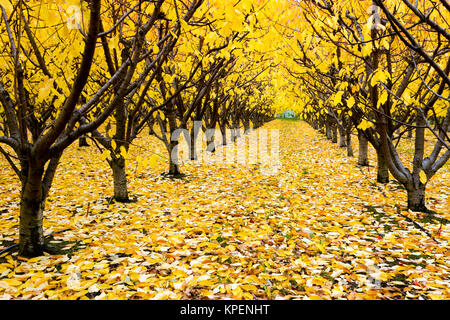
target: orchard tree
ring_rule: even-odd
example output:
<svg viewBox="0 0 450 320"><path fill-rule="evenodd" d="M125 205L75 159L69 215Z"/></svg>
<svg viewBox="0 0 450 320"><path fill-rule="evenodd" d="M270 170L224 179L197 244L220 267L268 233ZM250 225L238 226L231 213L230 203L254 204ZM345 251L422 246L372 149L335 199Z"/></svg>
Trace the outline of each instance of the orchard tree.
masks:
<svg viewBox="0 0 450 320"><path fill-rule="evenodd" d="M92 68L99 31L101 4L100 0L82 2L82 10L90 14L80 23L88 25L84 35L77 30L68 29L62 7L52 2L44 3L19 1L14 7L6 1L1 2L2 19L1 23L2 33L0 97L2 108L0 114L0 149L21 181L20 226L19 254L28 257L41 255L49 247L44 243L43 224L43 217L45 201L49 193L61 155L70 144L66 141L74 141L88 131L70 125L77 119L76 106L80 99ZM48 39L41 42L37 39ZM45 36L53 33L53 37ZM98 125L103 121L99 118Z"/></svg>
<svg viewBox="0 0 450 320"><path fill-rule="evenodd" d="M106 7L112 20L108 22L108 32L102 31L102 47L107 67L97 78L106 79L125 65L131 57L132 62L121 80L125 91L112 90L109 96L104 99L105 106L111 101L118 100L112 119L109 119L104 134L97 130L92 133L92 137L103 147L102 156L108 163L112 170L114 185L114 199L119 202L125 202L129 201L128 185L126 171L126 160L129 149L133 142L146 126L153 113L163 108L167 101L163 101L160 105L152 105L150 101L151 88L158 85L159 77L164 64L166 63L183 33L187 32L187 23L202 4L203 0L192 1L186 6L179 7L178 2L160 1L153 3L143 3L139 0L135 3L118 3L112 0ZM138 8L130 10L129 7Z"/></svg>
<svg viewBox="0 0 450 320"><path fill-rule="evenodd" d="M301 36L311 40L301 41L298 60L302 66L296 75L301 74L313 102L320 99L326 111L321 113L325 118L325 123L332 117L335 123L339 123L339 117L346 121L351 120L360 138L365 137L377 151L378 161L378 182L389 182L389 172L405 187L408 197L408 206L411 210L427 212L425 201L426 182L449 160L448 139L448 76L449 68L448 45L448 34L442 26L446 23L439 13L448 11L445 5L427 1L420 4L412 4L408 1L400 1L390 4L380 1L362 1L349 9L347 1L330 2L320 1L307 1L300 4L310 33ZM407 132L415 130L414 153L411 169L404 163L396 148ZM428 128L436 137L432 153L425 158L425 132ZM306 50L302 46L313 42L312 50ZM317 80L321 85L321 90L313 83ZM436 125L433 129L429 123L431 119ZM407 25L399 21L409 21Z"/></svg>

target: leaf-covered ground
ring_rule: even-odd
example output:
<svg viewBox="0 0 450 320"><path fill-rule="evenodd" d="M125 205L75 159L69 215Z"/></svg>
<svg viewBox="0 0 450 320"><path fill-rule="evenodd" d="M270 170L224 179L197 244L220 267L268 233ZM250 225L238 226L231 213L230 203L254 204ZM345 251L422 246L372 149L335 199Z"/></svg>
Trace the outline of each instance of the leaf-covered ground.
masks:
<svg viewBox="0 0 450 320"><path fill-rule="evenodd" d="M345 151L324 138L303 122L277 120L264 127L281 129L280 138L282 167L276 175L263 175L256 166L231 165L217 161L211 164L187 162L183 165L184 179L168 179L161 175L167 165L162 161L146 168L137 168L135 159L139 156L150 159L153 151L165 155L162 147L151 138L144 137L130 153L129 168L130 191L137 199L136 203L120 204L108 201L112 193L111 172L94 147L80 149L72 146L64 156L46 207L45 234L68 229L47 239L62 250L60 255L48 255L27 260L10 253L0 256L0 298L9 299L326 299L444 299L450 298L449 259L449 226L445 221L450 218L450 168L449 164L431 180L427 189L427 200L430 208L438 213L434 219L405 210L406 194L395 181L385 186L374 184L376 172L374 167L358 169L355 158L346 158ZM18 241L19 183L1 158L0 187L0 249ZM405 143L405 157L410 152ZM374 165L373 150L370 156Z"/></svg>

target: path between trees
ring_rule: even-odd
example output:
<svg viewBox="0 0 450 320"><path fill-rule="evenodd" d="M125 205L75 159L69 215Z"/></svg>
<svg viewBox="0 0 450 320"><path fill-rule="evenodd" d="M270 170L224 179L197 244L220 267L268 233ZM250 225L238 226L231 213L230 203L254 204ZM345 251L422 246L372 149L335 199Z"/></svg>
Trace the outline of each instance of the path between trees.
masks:
<svg viewBox="0 0 450 320"><path fill-rule="evenodd" d="M385 186L374 184L376 172L373 167L358 169L355 158L346 158L345 151L318 134L304 122L276 120L265 125L263 129L280 129L280 144L282 167L275 175L263 175L254 165L212 165L188 162L183 165L184 179L169 179L161 177L165 162L136 171L135 158L137 154L144 156L143 148L130 149L130 192L138 197L136 203L122 204L108 203L112 188L108 170L94 148L80 149L73 147L65 154L47 205L45 220L46 233L73 228L50 239L53 244L63 249L62 254L25 260L9 255L0 257L0 297L26 299L34 297L47 298L137 298L141 299L218 298L350 298L443 298L449 295L449 275L448 225L405 210L406 195L394 182ZM19 183L1 159L0 188L1 248L11 244L17 237ZM439 213L438 218L449 218L449 164L429 184L427 192L430 207ZM142 146L155 145L146 138L137 142ZM376 163L372 152L372 164Z"/></svg>

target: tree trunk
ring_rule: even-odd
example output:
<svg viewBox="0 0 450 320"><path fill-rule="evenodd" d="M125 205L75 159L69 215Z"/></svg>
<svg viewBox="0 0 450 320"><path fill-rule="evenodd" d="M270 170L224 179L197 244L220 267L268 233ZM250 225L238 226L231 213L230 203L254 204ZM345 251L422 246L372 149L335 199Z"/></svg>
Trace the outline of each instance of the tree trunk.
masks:
<svg viewBox="0 0 450 320"><path fill-rule="evenodd" d="M387 162L381 150L377 150L377 182L382 183L388 183L389 181L389 171Z"/></svg>
<svg viewBox="0 0 450 320"><path fill-rule="evenodd" d="M346 138L347 154L349 157L353 157L354 155L353 149L352 146L351 135L351 131L350 129L347 133L346 131Z"/></svg>
<svg viewBox="0 0 450 320"><path fill-rule="evenodd" d="M189 159L192 161L196 161L197 159L196 147L195 142L195 138L193 137L191 137L190 142L189 155Z"/></svg>
<svg viewBox="0 0 450 320"><path fill-rule="evenodd" d="M243 120L244 130L244 135L248 135L250 131L250 125L249 121L245 120L244 122Z"/></svg>
<svg viewBox="0 0 450 320"><path fill-rule="evenodd" d="M169 168L169 174L170 176L174 176L175 177L180 175L180 173L179 166L173 162L171 160Z"/></svg>
<svg viewBox="0 0 450 320"><path fill-rule="evenodd" d="M27 179L22 189L20 209L20 226L19 255L25 257L34 257L42 255L44 250L43 215L45 200L42 193L42 177L44 168L32 169L30 167Z"/></svg>
<svg viewBox="0 0 450 320"><path fill-rule="evenodd" d="M198 158L197 159L196 141L197 136L196 138L195 126L194 125L191 129L189 143L189 159L193 161L197 160Z"/></svg>
<svg viewBox="0 0 450 320"><path fill-rule="evenodd" d="M127 185L126 169L125 164L125 159L121 158L111 160L111 167L113 172L114 188L114 199L119 202L128 202L129 200Z"/></svg>
<svg viewBox="0 0 450 320"><path fill-rule="evenodd" d="M316 121L312 121L312 126L314 130L318 130L319 127L317 122Z"/></svg>
<svg viewBox="0 0 450 320"><path fill-rule="evenodd" d="M337 125L333 124L332 127L331 132L332 130L332 141L333 143L337 143L338 138L338 134Z"/></svg>
<svg viewBox="0 0 450 320"><path fill-rule="evenodd" d="M240 138L241 136L240 128L239 123L238 121L237 124L235 126L235 134L236 138Z"/></svg>
<svg viewBox="0 0 450 320"><path fill-rule="evenodd" d="M234 126L233 127L231 130L231 142L235 143L237 140L239 134L238 130L240 130Z"/></svg>
<svg viewBox="0 0 450 320"><path fill-rule="evenodd" d="M339 147L346 147L346 133L344 129L339 126Z"/></svg>
<svg viewBox="0 0 450 320"><path fill-rule="evenodd" d="M168 175L175 177L180 175L179 162L178 156L174 155L174 150L177 146L178 145L178 141L171 141L169 145L169 170Z"/></svg>
<svg viewBox="0 0 450 320"><path fill-rule="evenodd" d="M331 126L329 121L327 121L325 122L326 130L326 135L327 139L331 140L332 138Z"/></svg>
<svg viewBox="0 0 450 320"><path fill-rule="evenodd" d="M358 161L358 165L363 166L367 166L369 165L368 158L368 141L363 134L359 132L358 135L359 148Z"/></svg>
<svg viewBox="0 0 450 320"><path fill-rule="evenodd" d="M408 205L408 209L409 209L416 212L428 212L425 201L425 185L424 185L420 183L419 187L417 188L412 187L408 188L407 189Z"/></svg>
<svg viewBox="0 0 450 320"><path fill-rule="evenodd" d="M226 129L225 126L220 126L220 129L222 137L222 145L227 145Z"/></svg>
<svg viewBox="0 0 450 320"><path fill-rule="evenodd" d="M197 144L199 136L199 134L202 129L202 123L201 119L196 119L198 120L195 120L192 126L190 131L189 142L189 159L195 161L193 160L198 160L197 148ZM200 140L200 146L202 142Z"/></svg>
<svg viewBox="0 0 450 320"><path fill-rule="evenodd" d="M215 136L213 133L212 135L206 138L207 144L207 149L205 149L209 152L214 153L216 149L215 146Z"/></svg>

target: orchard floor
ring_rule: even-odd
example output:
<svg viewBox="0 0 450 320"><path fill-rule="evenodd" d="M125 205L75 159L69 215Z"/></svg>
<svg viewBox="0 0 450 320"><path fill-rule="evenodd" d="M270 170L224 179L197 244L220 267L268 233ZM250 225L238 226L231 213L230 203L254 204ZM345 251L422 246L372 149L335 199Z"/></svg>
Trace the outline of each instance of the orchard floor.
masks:
<svg viewBox="0 0 450 320"><path fill-rule="evenodd" d="M75 144L64 155L45 209L45 234L68 229L49 238L51 243L62 248L61 254L25 259L14 253L0 256L0 298L7 299L436 299L450 299L449 226L445 221L450 218L450 165L445 166L429 183L426 196L429 207L438 213L435 220L405 209L406 194L395 182L384 185L374 184L376 172L374 167L357 168L356 158L347 158L345 150L327 140L303 122L277 120L265 125L263 129L280 129L280 152L281 168L272 175L263 174L257 165L228 164L220 160L213 163L185 162L181 169L187 175L182 179L168 179L160 174L167 168L163 160L146 168L137 166L136 157L149 158L153 152L165 155L161 144L148 137L142 138L130 152L128 163L129 189L138 202L122 204L107 201L112 194L112 177L106 163L94 147L79 149ZM18 239L19 183L2 157L0 163L0 250ZM375 164L375 155L371 149L371 163ZM404 155L411 153L405 143ZM220 157L220 152L206 160ZM356 139L353 144L357 156Z"/></svg>

